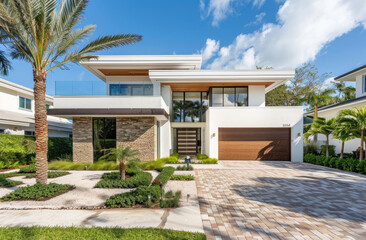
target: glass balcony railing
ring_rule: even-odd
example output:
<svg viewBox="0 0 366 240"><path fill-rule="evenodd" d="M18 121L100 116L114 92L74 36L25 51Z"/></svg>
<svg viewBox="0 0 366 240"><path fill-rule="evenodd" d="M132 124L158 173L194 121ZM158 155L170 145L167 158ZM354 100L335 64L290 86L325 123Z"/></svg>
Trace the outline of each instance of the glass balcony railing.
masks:
<svg viewBox="0 0 366 240"><path fill-rule="evenodd" d="M107 94L106 87L106 83L105 83L101 81L56 81L55 84L55 96L106 96Z"/></svg>

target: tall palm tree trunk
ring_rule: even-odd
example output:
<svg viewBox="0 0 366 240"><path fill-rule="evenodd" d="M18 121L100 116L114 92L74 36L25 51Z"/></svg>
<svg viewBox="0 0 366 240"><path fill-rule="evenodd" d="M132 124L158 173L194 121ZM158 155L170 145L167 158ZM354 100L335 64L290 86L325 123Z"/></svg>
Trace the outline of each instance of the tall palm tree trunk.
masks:
<svg viewBox="0 0 366 240"><path fill-rule="evenodd" d="M330 156L329 155L329 136L326 136L326 157Z"/></svg>
<svg viewBox="0 0 366 240"><path fill-rule="evenodd" d="M317 118L318 120L318 106L319 105L315 104L314 114L314 118L313 120L314 122ZM314 144L315 142L317 147L318 145L318 138L317 134L315 134L313 140Z"/></svg>
<svg viewBox="0 0 366 240"><path fill-rule="evenodd" d="M45 97L46 89L46 83L45 85L46 77L46 73L36 70L33 71L34 82L34 86L35 114L35 125L36 147L36 163L35 161L36 169L36 181L42 184L47 184L47 176L48 164L47 160L48 144L48 135L47 114Z"/></svg>
<svg viewBox="0 0 366 240"><path fill-rule="evenodd" d="M343 140L342 142L341 149L340 158L343 159L344 147L345 142Z"/></svg>
<svg viewBox="0 0 366 240"><path fill-rule="evenodd" d="M120 162L119 166L120 168L121 179L125 180L126 176L125 175L125 167L126 169L125 164L124 162Z"/></svg>
<svg viewBox="0 0 366 240"><path fill-rule="evenodd" d="M360 157L360 161L363 160L364 156L364 132L365 131L361 130L361 144Z"/></svg>

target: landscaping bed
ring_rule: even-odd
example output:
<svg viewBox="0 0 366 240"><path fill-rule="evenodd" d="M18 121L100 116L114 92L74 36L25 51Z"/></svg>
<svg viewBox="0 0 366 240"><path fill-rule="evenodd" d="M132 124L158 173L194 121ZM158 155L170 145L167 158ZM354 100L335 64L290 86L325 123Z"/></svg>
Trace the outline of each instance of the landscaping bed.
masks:
<svg viewBox="0 0 366 240"><path fill-rule="evenodd" d="M31 200L42 201L47 200L62 194L66 192L75 188L76 187L72 185L64 184L50 183L46 185L41 185L43 184L36 183L36 184L23 187L21 187L11 192L2 198L0 200L3 201L26 200Z"/></svg>
<svg viewBox="0 0 366 240"><path fill-rule="evenodd" d="M10 173L4 173L0 174L0 178L7 178L11 177L24 176L26 178L32 178L36 177L36 173L24 173L16 172L12 172ZM69 172L48 172L48 178L55 178L70 174Z"/></svg>
<svg viewBox="0 0 366 240"><path fill-rule="evenodd" d="M18 228L0 228L0 239L8 240L13 239L25 240L32 239L36 240L45 239L52 239L56 240L71 239L86 240L93 239L97 240L112 239L137 240L143 240L147 239L152 240L168 240L172 239L199 240L205 240L206 236L201 233L194 233L181 231L177 231L165 229L145 228L133 228L129 229L121 228L87 228L69 227L65 228L61 227L22 227Z"/></svg>
<svg viewBox="0 0 366 240"><path fill-rule="evenodd" d="M119 172L105 173L103 174L102 179L95 186L95 188L134 188L140 186L146 186L150 185L152 178L152 174L148 172L139 172L126 170L126 175L127 175L125 180L121 179L121 176Z"/></svg>
<svg viewBox="0 0 366 240"><path fill-rule="evenodd" d="M344 170L348 171L362 174L366 174L366 160L361 161L357 159L349 158L344 159L336 157L326 157L321 155L307 154L304 157L304 162L323 166L328 167L335 168L340 170Z"/></svg>
<svg viewBox="0 0 366 240"><path fill-rule="evenodd" d="M0 178L0 187L13 187L21 184L24 182L12 180L3 178Z"/></svg>
<svg viewBox="0 0 366 240"><path fill-rule="evenodd" d="M170 179L170 180L181 181L189 181L194 180L194 176L190 174L188 175L172 175Z"/></svg>

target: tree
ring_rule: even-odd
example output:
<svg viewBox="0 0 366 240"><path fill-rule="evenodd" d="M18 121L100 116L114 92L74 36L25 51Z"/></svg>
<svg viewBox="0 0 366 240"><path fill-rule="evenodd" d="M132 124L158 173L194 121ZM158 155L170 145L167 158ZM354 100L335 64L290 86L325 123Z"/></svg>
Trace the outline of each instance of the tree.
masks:
<svg viewBox="0 0 366 240"><path fill-rule="evenodd" d="M67 63L76 63L80 61L98 58L93 54L98 51L135 43L142 39L141 35L129 34L120 34L104 36L100 37L95 40L90 42L80 49L76 49L76 46L89 35L94 31L96 25L88 25L79 29L75 29L80 22L85 12L89 0L64 0L59 2L58 0L0 0L0 28L4 34L6 41L2 43L10 49L11 58L24 60L30 63L33 69L35 107L36 162L36 181L46 185L47 181L47 164L48 138L47 115L45 99L46 83L46 78L48 73L57 68L64 68Z"/></svg>
<svg viewBox="0 0 366 240"><path fill-rule="evenodd" d="M303 104L302 100L311 92L321 88L323 83L330 75L327 73L320 74L317 68L313 65L307 63L296 69L294 78L284 85L278 87L266 94L266 106L298 106Z"/></svg>
<svg viewBox="0 0 366 240"><path fill-rule="evenodd" d="M316 90L309 92L307 96L302 99L302 101L308 104L313 107L314 107L314 119L315 121L318 117L318 107L332 103L334 100L332 96L331 95L336 91L333 89L326 89L324 90Z"/></svg>
<svg viewBox="0 0 366 240"><path fill-rule="evenodd" d="M107 149L108 153L102 157L100 158L103 159L107 159L111 157L115 156L116 160L119 164L120 173L121 175L121 179L125 180L126 177L125 172L126 166L130 163L138 161L139 160L135 157L141 153L137 150L133 150L129 147L124 147L121 145L117 148Z"/></svg>
<svg viewBox="0 0 366 240"><path fill-rule="evenodd" d="M344 150L344 146L345 142L351 140L355 138L355 137L349 130L349 125L345 123L342 123L338 117L335 122L336 126L334 131L332 135L333 135L332 139L337 139L341 141L342 142L341 149L340 158L343 158Z"/></svg>
<svg viewBox="0 0 366 240"><path fill-rule="evenodd" d="M355 97L355 93L356 89L354 87L348 86L346 87L344 82L334 81L333 82L333 83L337 92L336 98L336 102L339 102L351 99Z"/></svg>
<svg viewBox="0 0 366 240"><path fill-rule="evenodd" d="M329 155L329 137L333 132L335 129L335 119L333 118L329 120L326 120L322 118L317 118L319 119L315 119L313 124L312 124L310 129L304 134L304 136L307 140L310 136L316 136L317 134L321 134L325 135L326 139L326 157L330 156Z"/></svg>
<svg viewBox="0 0 366 240"><path fill-rule="evenodd" d="M366 107L362 107L364 108L345 109L340 111L339 116L338 114L339 119L339 123L346 124L348 128L350 133L352 133L355 137L360 138L360 160L363 160L364 156L364 146L366 127Z"/></svg>

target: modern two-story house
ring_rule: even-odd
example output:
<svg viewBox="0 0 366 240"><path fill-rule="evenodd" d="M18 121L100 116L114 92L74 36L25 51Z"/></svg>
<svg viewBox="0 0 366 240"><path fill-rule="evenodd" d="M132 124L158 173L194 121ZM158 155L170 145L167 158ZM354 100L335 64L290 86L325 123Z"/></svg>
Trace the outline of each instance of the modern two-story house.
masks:
<svg viewBox="0 0 366 240"><path fill-rule="evenodd" d="M34 99L33 90L6 80L0 78L0 134L25 135L35 135L34 112ZM48 116L47 120L48 124L48 135L52 137L72 137L72 123L66 119L52 116ZM54 99L47 94L46 99L47 108L52 108Z"/></svg>
<svg viewBox="0 0 366 240"><path fill-rule="evenodd" d="M74 162L91 162L96 160L103 154L101 150L122 145L129 146L140 151L140 159L145 161L168 156L175 151L183 155L193 155L199 152L221 160L277 160L301 162L303 158L303 143L302 139L303 115L303 107L265 107L265 94L294 77L294 70L200 70L202 57L198 55L187 55L123 56L111 55L80 63L105 83L104 93L100 94L100 87L80 87L80 81L77 88L85 92L98 90L99 94L75 94L72 83L58 83L60 96L55 96L54 108L48 110L49 115L68 118L73 121Z"/></svg>
<svg viewBox="0 0 366 240"><path fill-rule="evenodd" d="M322 118L329 119L337 117L340 110L347 109L361 108L366 106L366 65L360 67L350 71L335 78L335 80L339 81L350 82L354 82L356 87L356 97L352 99L344 101L334 104L321 107L318 110L318 116ZM351 153L357 149L360 145L360 139L355 139L345 142L344 149L344 153ZM340 153L341 149L342 142L339 140L330 138L330 144L335 146L336 153ZM321 135L318 136L318 141L320 141L320 144L325 144L325 137ZM311 111L306 113L305 112L305 116L313 116L315 111Z"/></svg>

